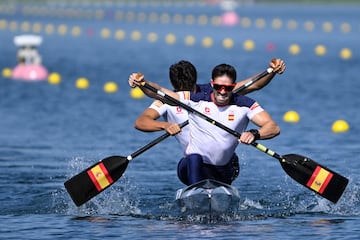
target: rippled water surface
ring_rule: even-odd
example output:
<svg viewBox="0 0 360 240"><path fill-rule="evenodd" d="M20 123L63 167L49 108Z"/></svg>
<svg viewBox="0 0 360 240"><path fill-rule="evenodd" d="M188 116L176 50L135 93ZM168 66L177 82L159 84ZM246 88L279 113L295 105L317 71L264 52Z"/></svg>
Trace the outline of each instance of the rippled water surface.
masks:
<svg viewBox="0 0 360 240"><path fill-rule="evenodd" d="M250 26L219 26L207 24L166 21L151 21L150 14L186 15L215 17L223 12L215 6L177 4L158 5L110 4L88 5L44 5L40 10L18 5L15 12L2 10L0 16L0 68L12 68L16 63L16 49L12 42L13 36L27 32L22 29L24 22L44 26L39 30L29 29L43 36L44 41L39 50L49 72L58 72L63 80L54 86L46 81L33 83L10 80L2 75L0 81L0 237L6 239L197 239L205 238L230 239L358 239L360 235L359 188L359 95L360 84L358 73L360 53L358 47L359 37L358 18L359 6L257 5L242 5L236 9L240 16L250 20ZM265 69L272 56L286 60L287 70L264 89L250 94L268 110L283 130L279 137L261 143L281 154L295 153L307 156L348 178L350 182L339 202L334 204L314 194L290 178L282 169L278 161L249 146L239 146L237 152L241 159L241 174L233 185L239 189L242 198L237 212L217 219L208 219L201 216L181 216L174 202L175 191L182 186L176 175L176 166L181 153L175 139L168 138L130 162L123 177L108 189L79 208L72 202L63 185L66 180L99 160L112 155L127 156L162 134L160 133L142 133L133 128L134 120L151 102L149 98L135 99L130 96L126 80L131 72L141 71L151 80L169 87L168 66L182 59L191 60L199 70L199 82L207 82L210 78L210 70L217 64L224 62L234 65L238 70L239 79L248 77ZM86 9L104 11L102 17L82 16L73 17L62 9ZM343 133L331 132L332 122L343 118L350 124L350 131ZM284 122L282 116L288 110L296 110L302 118L294 124ZM104 92L103 85L109 81L117 82L119 90L112 94ZM80 76L89 79L90 87L85 90L76 88L75 83ZM251 39L256 45L255 49L248 51L243 48L243 41ZM189 34L197 40L194 46L188 46L182 41ZM231 49L223 47L222 42L226 37L232 39L235 44ZM339 54L345 48L352 52L352 57L344 60ZM296 55L289 52L291 44L297 44L301 50ZM314 50L320 44L327 50L325 55L318 55ZM177 40L173 45L165 41L168 34L173 34ZM206 47L201 44L205 37L213 39L213 45ZM116 11L128 14L128 19L116 19ZM307 21L314 23L315 31L304 30ZM148 33L155 33L159 38L154 42L147 39ZM145 14L145 19L129 17L134 12ZM64 35L57 32L59 25L67 27L68 31ZM126 34L124 39L115 39L118 29ZM344 22L352 26L349 32L341 31ZM283 24L278 28L271 26L275 18ZM322 30L323 23L333 26L329 32ZM54 26L56 31L47 34L46 29L48 25ZM82 30L79 35L71 31L75 26ZM138 31L142 37L138 40L131 35ZM265 22L265 27L257 27L260 18ZM294 29L287 26L289 22L298 23ZM62 12L65 16L54 16L55 12ZM266 48L270 42L275 48ZM110 37L106 37L106 30L110 32Z"/></svg>

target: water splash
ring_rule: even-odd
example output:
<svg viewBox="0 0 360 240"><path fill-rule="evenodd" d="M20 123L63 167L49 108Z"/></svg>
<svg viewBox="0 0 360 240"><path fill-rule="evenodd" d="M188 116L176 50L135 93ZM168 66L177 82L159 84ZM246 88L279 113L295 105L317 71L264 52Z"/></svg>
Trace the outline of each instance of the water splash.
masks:
<svg viewBox="0 0 360 240"><path fill-rule="evenodd" d="M84 216L95 215L103 215L116 214L121 215L140 214L141 212L138 205L137 187L124 175L120 180L88 202L79 207L75 206L70 197L62 185L62 188L57 190L52 193L53 204L55 212L72 215L80 215ZM85 169L96 161L86 159L83 157L75 157L69 161L67 179L77 174Z"/></svg>
<svg viewBox="0 0 360 240"><path fill-rule="evenodd" d="M343 195L338 202L339 203L334 204L326 200L319 197L316 197L317 202L315 202L312 206L311 204L309 208L310 212L320 212L329 214L334 215L346 215L359 216L360 214L360 208L359 210L360 202L360 194L359 190L360 186L357 184L351 184L344 193Z"/></svg>
<svg viewBox="0 0 360 240"><path fill-rule="evenodd" d="M339 215L359 215L359 185L350 185L344 195L336 205L312 193L300 186L294 185L293 181L289 181L287 177L281 184L274 186L268 195L261 194L257 195L251 194L242 201L240 201L239 206L233 212L219 216L199 215L181 215L174 201L171 197L157 194L150 196L145 196L140 194L141 190L127 176L123 176L119 181L81 207L76 207L68 195L64 188L58 189L52 193L53 205L56 213L73 215L78 219L92 220L98 216L128 216L138 218L159 220L160 221L173 221L187 223L213 224L236 221L246 221L261 220L269 218L282 218L300 214L307 214L322 213L330 216ZM69 161L68 168L68 178L91 165L95 161L79 157L75 157ZM255 196L259 196L259 198L252 198Z"/></svg>

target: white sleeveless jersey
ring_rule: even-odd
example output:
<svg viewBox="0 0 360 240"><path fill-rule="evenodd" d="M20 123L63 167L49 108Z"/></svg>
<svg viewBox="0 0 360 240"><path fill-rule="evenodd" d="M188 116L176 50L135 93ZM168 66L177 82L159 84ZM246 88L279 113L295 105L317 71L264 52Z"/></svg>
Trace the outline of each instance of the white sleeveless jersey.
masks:
<svg viewBox="0 0 360 240"><path fill-rule="evenodd" d="M188 112L180 107L176 106L171 106L167 104L165 104L158 100L155 100L150 106L150 107L158 112L160 116L163 116L165 120L166 121L170 123L176 123L180 124L188 120ZM184 154L189 141L189 125L187 125L182 128L180 133L176 134L175 137L179 143Z"/></svg>
<svg viewBox="0 0 360 240"><path fill-rule="evenodd" d="M165 121L172 123L176 123L180 124L188 120L188 112L184 109L177 106L173 106L165 104L158 100L156 100L148 107L158 111L159 115L164 117ZM174 136L179 143L184 154L186 149L189 142L189 125L187 125L182 128L181 132ZM212 90L211 83L205 84L196 84L196 92L201 93L205 96L209 95ZM179 97L185 93L189 94L189 91L178 91Z"/></svg>
<svg viewBox="0 0 360 240"><path fill-rule="evenodd" d="M193 114L189 114L189 130L190 138L188 146L186 149L186 155L196 153L202 155L205 163L220 166L228 164L232 157L239 142L237 138L226 131ZM221 107L214 104L211 100L210 95L205 96L200 94L193 94L185 93L180 95L181 101L218 122L240 133L244 132L253 116L265 110L254 100L245 96L234 96L230 105Z"/></svg>

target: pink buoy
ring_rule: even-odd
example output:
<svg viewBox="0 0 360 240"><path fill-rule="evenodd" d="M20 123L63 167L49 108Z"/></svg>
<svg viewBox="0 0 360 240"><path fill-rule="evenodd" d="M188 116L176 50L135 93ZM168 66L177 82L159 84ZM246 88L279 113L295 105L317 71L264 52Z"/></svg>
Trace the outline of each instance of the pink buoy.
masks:
<svg viewBox="0 0 360 240"><path fill-rule="evenodd" d="M19 64L13 69L11 78L12 77L15 81L16 80L35 81L46 80L48 76L48 72L44 66L36 64L28 64L30 65L23 64Z"/></svg>
<svg viewBox="0 0 360 240"><path fill-rule="evenodd" d="M237 12L231 11L224 13L221 17L221 19L222 25L231 26L237 25L239 22L239 16L235 13Z"/></svg>

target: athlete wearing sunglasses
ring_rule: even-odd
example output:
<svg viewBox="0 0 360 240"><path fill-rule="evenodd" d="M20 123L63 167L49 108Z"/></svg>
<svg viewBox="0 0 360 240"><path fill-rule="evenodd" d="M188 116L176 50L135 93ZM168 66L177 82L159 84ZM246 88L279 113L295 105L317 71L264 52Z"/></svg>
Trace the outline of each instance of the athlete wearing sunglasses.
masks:
<svg viewBox="0 0 360 240"><path fill-rule="evenodd" d="M242 134L239 139L235 138L230 134L216 126L211 124L194 114L189 114L189 140L185 152L185 157L181 159L178 165L178 177L185 185L190 185L205 179L214 179L226 183L231 184L233 180L234 169L232 164L234 157L236 148L239 142L247 144L260 139L269 139L277 136L280 132L279 126L274 122L269 114L254 100L245 96L239 96L232 93L236 79L236 70L231 66L227 64L221 64L213 68L211 84L213 88L209 94L190 92L173 92L158 85L153 83L148 83L170 96L188 105L196 110L205 114L216 121L221 123ZM136 74L131 74L128 82L139 86L145 78ZM259 129L246 130L247 126L250 121L256 125Z"/></svg>
<svg viewBox="0 0 360 240"><path fill-rule="evenodd" d="M224 64L221 64L214 68L212 72L212 78L211 83L212 87L214 90L212 95L212 100L215 104L219 106L223 106L228 104L232 95L232 91L235 87L236 73L235 69L232 66Z"/></svg>

